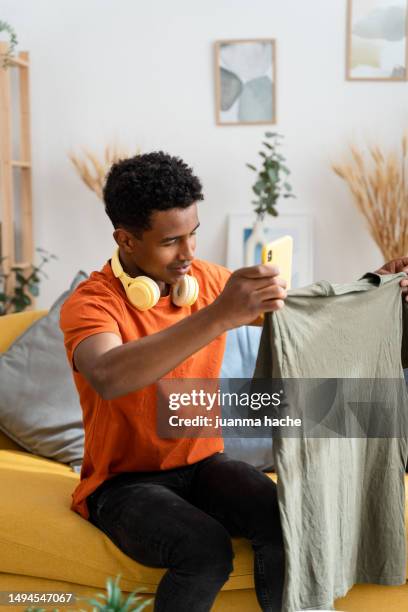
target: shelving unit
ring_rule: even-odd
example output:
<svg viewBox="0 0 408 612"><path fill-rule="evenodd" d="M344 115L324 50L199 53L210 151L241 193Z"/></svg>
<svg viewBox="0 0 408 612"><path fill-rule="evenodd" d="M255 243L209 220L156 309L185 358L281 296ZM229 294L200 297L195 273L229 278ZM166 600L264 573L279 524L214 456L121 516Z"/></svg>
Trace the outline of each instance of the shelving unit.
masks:
<svg viewBox="0 0 408 612"><path fill-rule="evenodd" d="M10 58L8 67L4 68L4 57L7 53L8 44L0 41L0 255L8 257L0 264L4 273L9 274L12 267L17 265L24 270L30 268L33 258L32 193L31 136L30 126L29 55L28 51L22 51L17 56ZM19 152L18 159L13 158L13 144L15 140L13 132L13 111L18 112L19 128ZM18 70L18 86L19 102L13 102L11 75L12 70ZM18 171L16 184L19 185L19 202L16 201L13 174ZM12 290L15 282L14 274L10 274L7 284L7 291ZM17 216L20 222L17 228L16 221ZM21 258L17 258L17 246ZM15 237L18 230L18 245Z"/></svg>

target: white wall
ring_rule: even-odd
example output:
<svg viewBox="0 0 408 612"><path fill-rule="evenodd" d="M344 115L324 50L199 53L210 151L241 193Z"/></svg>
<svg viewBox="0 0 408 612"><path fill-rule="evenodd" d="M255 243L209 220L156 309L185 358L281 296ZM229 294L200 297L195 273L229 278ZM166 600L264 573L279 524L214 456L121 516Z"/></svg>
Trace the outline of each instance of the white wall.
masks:
<svg viewBox="0 0 408 612"><path fill-rule="evenodd" d="M350 141L397 145L403 130L407 128L408 83L378 83L346 82L344 76L346 0L44 0L1 0L0 18L12 24L18 33L20 50L30 50L32 66L31 76L35 243L58 255L59 261L46 268L51 280L44 281L38 305L46 308L64 290L77 270L99 269L110 256L113 248L112 229L101 204L76 176L66 152L85 146L100 150L115 138L129 149L140 146L143 152L160 149L182 156L193 167L204 183L206 199L200 206L199 256L225 264L227 213L250 211L252 175L244 163L257 161L257 152L266 126L216 127L214 117L213 41L220 39L271 37L277 39L278 88L277 93L278 130L286 136L284 153L292 170L292 185L298 198L289 205L315 214L315 277L343 282L380 265L383 259L369 236L344 183L331 171L331 163L343 158Z"/></svg>

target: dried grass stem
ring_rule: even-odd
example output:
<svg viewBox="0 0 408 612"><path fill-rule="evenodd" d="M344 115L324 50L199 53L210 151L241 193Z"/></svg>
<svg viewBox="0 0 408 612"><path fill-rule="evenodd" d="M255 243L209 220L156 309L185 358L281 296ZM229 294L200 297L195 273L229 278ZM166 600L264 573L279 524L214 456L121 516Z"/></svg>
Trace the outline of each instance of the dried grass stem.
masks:
<svg viewBox="0 0 408 612"><path fill-rule="evenodd" d="M351 160L348 164L333 165L334 172L348 184L357 206L366 219L370 233L387 261L408 255L408 187L406 181L406 170L408 151L408 134L404 134L402 141L402 154L400 160L394 152L387 155L377 146L370 149L371 159L366 163L363 153L354 146L351 147Z"/></svg>

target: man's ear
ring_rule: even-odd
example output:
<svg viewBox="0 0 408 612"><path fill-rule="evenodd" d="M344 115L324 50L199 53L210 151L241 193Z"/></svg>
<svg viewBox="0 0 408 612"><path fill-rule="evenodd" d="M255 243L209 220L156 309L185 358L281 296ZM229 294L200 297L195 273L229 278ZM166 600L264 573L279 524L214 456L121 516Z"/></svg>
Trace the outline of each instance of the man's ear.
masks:
<svg viewBox="0 0 408 612"><path fill-rule="evenodd" d="M135 244L136 238L128 231L123 228L117 228L113 233L113 237L116 242L120 248L124 251L128 253L133 253L135 248Z"/></svg>

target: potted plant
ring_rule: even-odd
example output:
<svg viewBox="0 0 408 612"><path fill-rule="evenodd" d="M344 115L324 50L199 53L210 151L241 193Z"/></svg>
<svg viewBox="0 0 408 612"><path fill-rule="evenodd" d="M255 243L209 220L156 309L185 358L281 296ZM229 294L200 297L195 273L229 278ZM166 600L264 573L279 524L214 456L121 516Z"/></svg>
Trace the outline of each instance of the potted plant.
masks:
<svg viewBox="0 0 408 612"><path fill-rule="evenodd" d="M103 593L99 593L94 597L100 597L101 601L95 598L90 599L82 597L77 597L77 601L82 600L87 604L92 606L92 612L140 612L153 602L153 598L144 601L140 596L134 596L143 589L137 589L130 593L125 601L119 585L119 581L122 574L118 574L114 582L111 577L107 578L107 594ZM46 612L46 608L33 608L31 607L26 609L26 612ZM54 608L52 612L59 612L59 608ZM83 609L80 609L79 612L87 612Z"/></svg>
<svg viewBox="0 0 408 612"><path fill-rule="evenodd" d="M31 264L31 269L28 274L22 268L17 265L11 267L9 274L4 273L1 268L2 261L6 259L6 256L0 257L0 316L8 314L12 312L22 312L32 304L32 297L37 297L39 294L39 286L41 281L40 274L48 278L46 274L42 269L43 265L51 259L57 259L57 256L49 253L43 249L37 248L36 250L40 255L41 261L38 266ZM7 280L11 274L15 274L15 285L10 292L7 288Z"/></svg>
<svg viewBox="0 0 408 612"><path fill-rule="evenodd" d="M257 174L256 179L252 187L253 192L258 198L251 203L255 206L256 218L252 232L245 245L245 265L253 265L255 262L255 254L258 248L263 246L265 241L264 224L265 215L278 216L277 205L279 198L295 198L291 186L287 178L290 173L290 171L285 164L286 159L278 150L281 145L280 139L284 136L274 132L266 132L265 136L267 140L262 142L264 149L258 152L262 160L261 166L258 170L254 165L247 163L246 166Z"/></svg>

